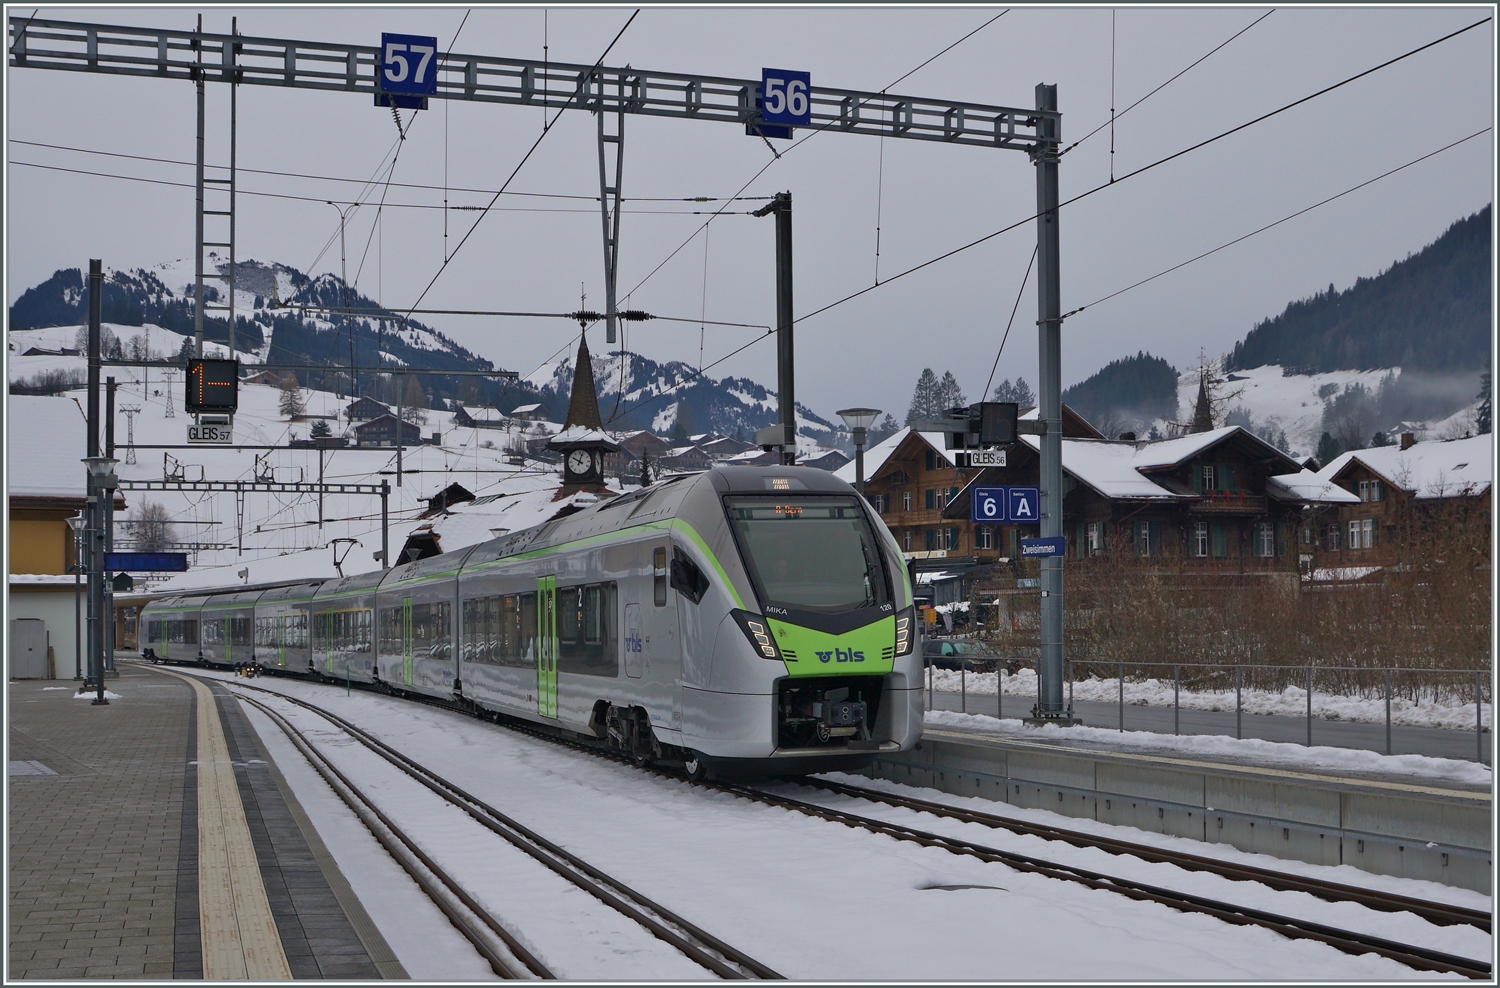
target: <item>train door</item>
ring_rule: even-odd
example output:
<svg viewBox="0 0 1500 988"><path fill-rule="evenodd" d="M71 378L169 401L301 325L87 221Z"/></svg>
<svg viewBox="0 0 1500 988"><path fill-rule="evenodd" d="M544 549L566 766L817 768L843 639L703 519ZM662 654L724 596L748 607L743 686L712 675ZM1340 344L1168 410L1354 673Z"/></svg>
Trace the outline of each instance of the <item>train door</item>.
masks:
<svg viewBox="0 0 1500 988"><path fill-rule="evenodd" d="M674 730L680 728L681 714L678 680L681 668L679 645L678 610L674 592L670 587L669 570L670 544L651 547L652 595L650 605L642 608L645 615L645 669L646 693L653 725Z"/></svg>
<svg viewBox="0 0 1500 988"><path fill-rule="evenodd" d="M232 616L226 615L221 621L221 632L224 651L223 663L227 665L233 665L233 629L234 625Z"/></svg>
<svg viewBox="0 0 1500 988"><path fill-rule="evenodd" d="M404 685L409 686L413 685L414 671L414 652L412 606L412 597L403 597L402 604L402 680Z"/></svg>
<svg viewBox="0 0 1500 988"><path fill-rule="evenodd" d="M286 667L286 648L287 616L280 615L275 618L275 638L277 661L277 667Z"/></svg>
<svg viewBox="0 0 1500 988"><path fill-rule="evenodd" d="M537 630L538 650L537 673L537 712L543 716L556 718L557 714L557 665L558 651L557 628L557 589L555 576L543 576L538 579Z"/></svg>

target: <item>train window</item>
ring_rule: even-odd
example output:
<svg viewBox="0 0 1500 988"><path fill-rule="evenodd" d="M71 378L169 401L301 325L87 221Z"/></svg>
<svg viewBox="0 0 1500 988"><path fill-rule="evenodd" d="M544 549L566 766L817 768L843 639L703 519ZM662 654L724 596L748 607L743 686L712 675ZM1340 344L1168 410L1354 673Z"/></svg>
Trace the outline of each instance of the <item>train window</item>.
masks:
<svg viewBox="0 0 1500 988"><path fill-rule="evenodd" d="M671 585L695 604L699 603L711 584L708 578L691 558L674 546L674 555L671 573Z"/></svg>
<svg viewBox="0 0 1500 988"><path fill-rule="evenodd" d="M186 644L198 644L199 640L199 623L197 619L188 619L183 621L183 642Z"/></svg>
<svg viewBox="0 0 1500 988"><path fill-rule="evenodd" d="M667 556L665 547L654 548L652 557L654 601L655 606L665 606L667 601Z"/></svg>
<svg viewBox="0 0 1500 988"><path fill-rule="evenodd" d="M607 677L618 676L619 661L617 647L617 585L610 583L578 588L559 589L558 668L560 672ZM564 633L565 626L569 626L569 634Z"/></svg>
<svg viewBox="0 0 1500 988"><path fill-rule="evenodd" d="M534 668L536 663L537 610L535 592L528 592L519 596L519 638L520 650L516 664L521 667Z"/></svg>
<svg viewBox="0 0 1500 988"><path fill-rule="evenodd" d="M230 619L231 642L235 645L252 645L251 631L252 621L251 617L238 617Z"/></svg>

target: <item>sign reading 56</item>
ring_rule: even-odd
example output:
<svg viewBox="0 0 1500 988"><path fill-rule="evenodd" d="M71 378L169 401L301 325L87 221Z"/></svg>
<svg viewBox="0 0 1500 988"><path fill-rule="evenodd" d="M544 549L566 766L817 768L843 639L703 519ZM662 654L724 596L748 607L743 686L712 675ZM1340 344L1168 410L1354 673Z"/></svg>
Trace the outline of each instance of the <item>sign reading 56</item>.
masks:
<svg viewBox="0 0 1500 988"><path fill-rule="evenodd" d="M810 73L797 71L763 68L761 118L764 123L776 125L807 126L811 123Z"/></svg>
<svg viewBox="0 0 1500 988"><path fill-rule="evenodd" d="M382 33L379 88L385 93L435 95L437 86L436 38L387 33Z"/></svg>

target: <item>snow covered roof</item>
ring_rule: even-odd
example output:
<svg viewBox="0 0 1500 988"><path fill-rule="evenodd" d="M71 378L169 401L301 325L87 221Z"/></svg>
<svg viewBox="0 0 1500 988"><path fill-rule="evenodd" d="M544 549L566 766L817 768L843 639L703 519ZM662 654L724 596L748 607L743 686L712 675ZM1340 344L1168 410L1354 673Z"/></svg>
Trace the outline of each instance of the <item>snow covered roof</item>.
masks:
<svg viewBox="0 0 1500 988"><path fill-rule="evenodd" d="M1157 467L1174 466L1228 438L1236 432L1245 432L1238 426L1230 426L1199 433L1191 434L1177 438L1151 443L1142 447L1136 458L1136 467L1143 469Z"/></svg>
<svg viewBox="0 0 1500 988"><path fill-rule="evenodd" d="M1303 469L1297 473L1273 476L1267 479L1267 492L1269 496L1278 500L1303 501L1327 503L1339 503L1358 502L1359 498L1355 495L1313 472Z"/></svg>
<svg viewBox="0 0 1500 988"><path fill-rule="evenodd" d="M561 477L553 472L514 476L499 484L502 489L450 507L446 513L414 527L398 539L393 530L392 553L399 551L398 543L413 534L431 532L439 537L442 550L446 554L464 547L489 541L497 537L496 529L516 532L542 524L569 505L581 507L598 502L600 495L583 490L561 500L554 500L562 483ZM611 493L618 493L618 487L610 487Z"/></svg>
<svg viewBox="0 0 1500 988"><path fill-rule="evenodd" d="M1392 446L1355 450L1341 454L1316 475L1331 482L1356 460L1391 484L1424 499L1464 494L1477 495L1489 490L1493 477L1492 435L1483 435L1465 439L1416 443L1405 450Z"/></svg>
<svg viewBox="0 0 1500 988"><path fill-rule="evenodd" d="M606 432L581 426L572 426L551 436L548 441L549 445L558 445L584 443L597 443L612 450L619 449L619 443Z"/></svg>
<svg viewBox="0 0 1500 988"><path fill-rule="evenodd" d="M1134 444L1098 440L1064 439L1062 443L1062 464L1064 471L1106 498L1145 498L1173 499L1180 496L1158 485L1138 472L1140 452ZM1035 450L1039 450L1040 436L1021 436L1022 441Z"/></svg>
<svg viewBox="0 0 1500 988"><path fill-rule="evenodd" d="M78 402L67 397L8 395L5 412L7 441L7 491L10 496L85 497L87 471L81 459L86 453L86 417Z"/></svg>
<svg viewBox="0 0 1500 988"><path fill-rule="evenodd" d="M152 597L205 589L221 588L247 584L252 586L305 580L310 582L338 578L338 572L333 563L333 550L327 547L318 547L275 556L266 556L214 566L195 567L150 588L148 592ZM359 541L364 545L354 547L343 560L343 568L347 574L366 572L378 567L371 554L379 550L380 533L377 529L372 535L366 535ZM246 578L239 577L238 572L243 569L250 570ZM399 550L399 545L393 545L392 552ZM396 541L394 528L391 541Z"/></svg>
<svg viewBox="0 0 1500 988"><path fill-rule="evenodd" d="M918 433L910 427L903 428L864 452L864 474L867 479L873 478L890 457L910 435L917 435L939 454L949 466L955 465L952 454L944 449L946 442L944 434L940 432ZM855 480L855 464L853 460L834 472L834 476L853 484Z"/></svg>

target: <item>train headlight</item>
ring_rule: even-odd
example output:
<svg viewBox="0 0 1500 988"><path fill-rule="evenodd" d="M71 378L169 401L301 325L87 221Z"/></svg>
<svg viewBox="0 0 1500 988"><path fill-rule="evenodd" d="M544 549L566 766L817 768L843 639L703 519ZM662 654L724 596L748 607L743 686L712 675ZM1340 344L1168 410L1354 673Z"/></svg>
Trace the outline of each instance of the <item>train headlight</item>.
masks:
<svg viewBox="0 0 1500 988"><path fill-rule="evenodd" d="M913 650L915 635L915 615L914 608L907 608L898 613L895 619L895 656L903 656L908 654Z"/></svg>
<svg viewBox="0 0 1500 988"><path fill-rule="evenodd" d="M753 650L762 657L773 660L781 660L781 655L772 636L770 627L763 616L735 609L731 613L751 644Z"/></svg>

